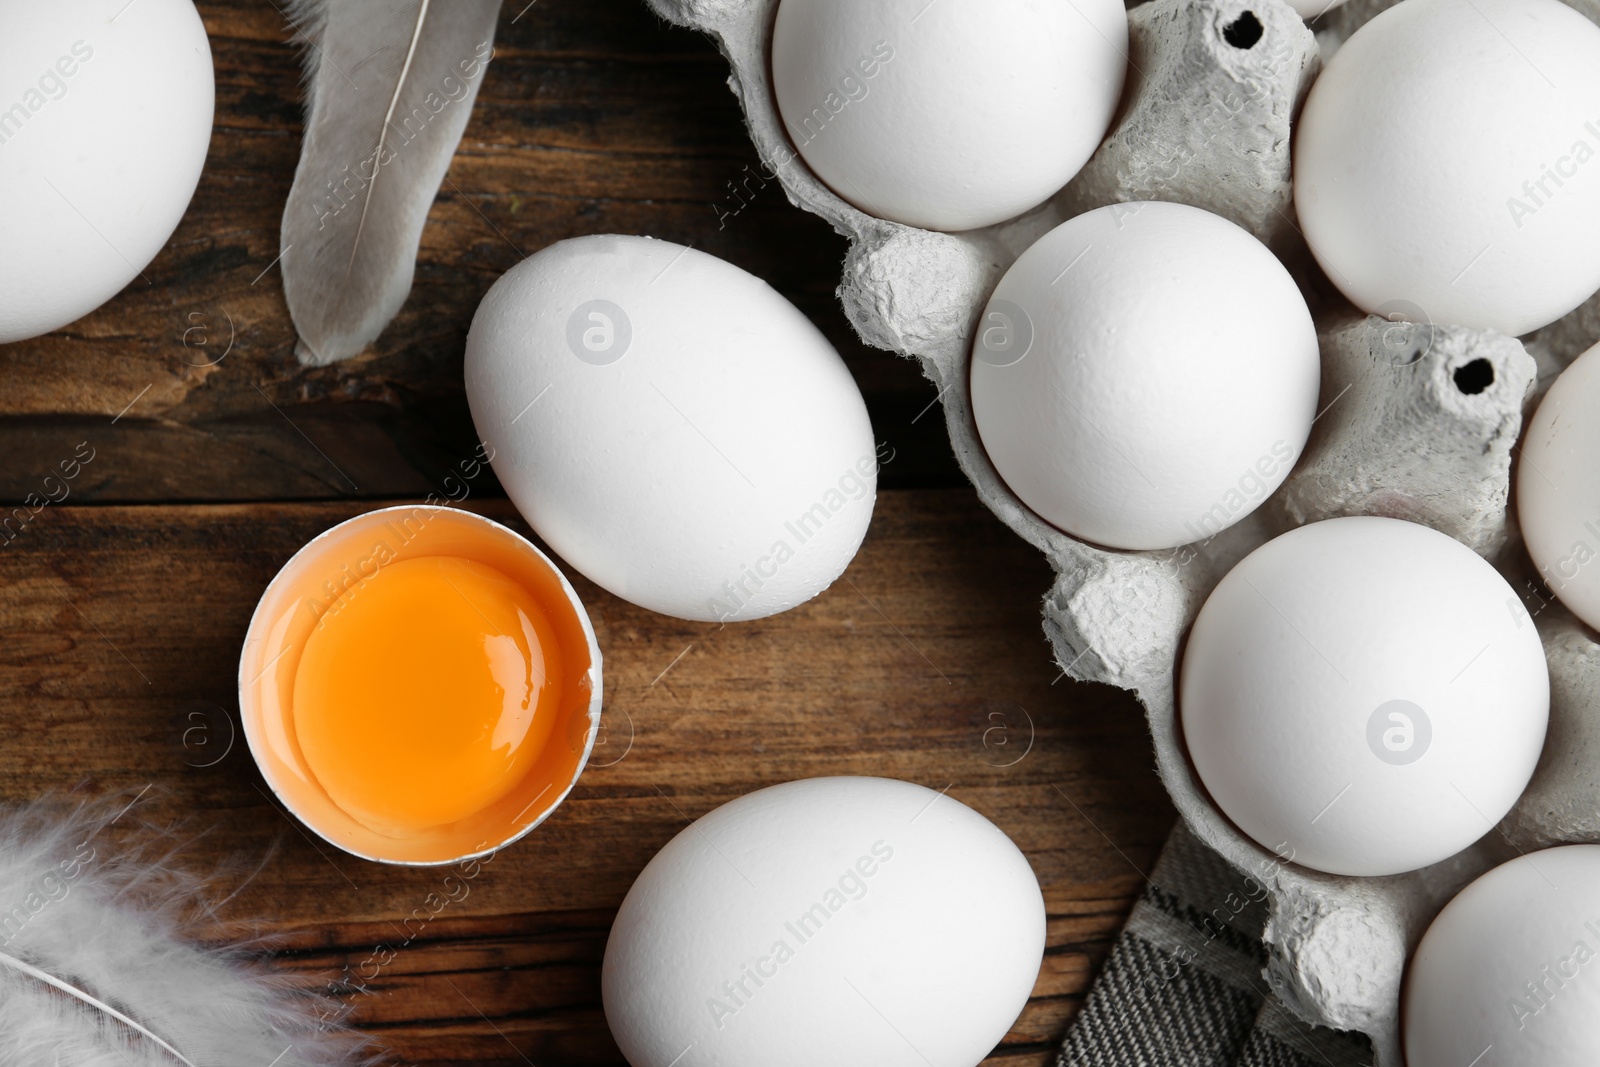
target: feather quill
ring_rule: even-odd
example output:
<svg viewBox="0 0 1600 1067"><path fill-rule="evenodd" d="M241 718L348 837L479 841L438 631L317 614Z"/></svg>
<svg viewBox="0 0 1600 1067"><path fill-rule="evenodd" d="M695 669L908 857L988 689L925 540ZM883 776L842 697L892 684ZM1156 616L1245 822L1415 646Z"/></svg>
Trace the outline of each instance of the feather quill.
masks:
<svg viewBox="0 0 1600 1067"><path fill-rule="evenodd" d="M302 364L325 365L354 356L375 340L407 299L425 219L460 141L491 55L500 0L292 0L287 13L305 47L307 118L300 159L281 225L280 248L285 295L299 336L297 354Z"/></svg>
<svg viewBox="0 0 1600 1067"><path fill-rule="evenodd" d="M0 1064L53 1067L326 1067L371 1062L363 1041L344 1028L320 1023L330 1005L260 967L246 943L222 948L204 946L195 937L216 930L216 916L206 905L205 884L172 864L168 835L146 828L141 846L105 829L123 813L109 803L68 808L43 803L0 813Z"/></svg>
<svg viewBox="0 0 1600 1067"><path fill-rule="evenodd" d="M88 1007L98 1011L129 1028L140 1036L150 1041L188 1067L198 1067L194 1063L161 1037L133 1019L85 991L19 959L0 952L0 965L9 968L62 992L80 1001Z"/></svg>

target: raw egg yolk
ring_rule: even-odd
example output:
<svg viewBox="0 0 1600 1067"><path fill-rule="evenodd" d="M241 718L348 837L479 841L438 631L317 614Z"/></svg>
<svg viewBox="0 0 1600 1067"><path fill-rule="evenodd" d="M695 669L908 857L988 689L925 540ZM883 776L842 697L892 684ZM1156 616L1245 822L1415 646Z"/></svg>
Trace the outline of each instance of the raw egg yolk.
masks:
<svg viewBox="0 0 1600 1067"><path fill-rule="evenodd" d="M293 724L305 762L333 803L371 830L396 838L475 815L507 794L526 776L548 741L558 711L562 684L558 639L542 608L528 591L496 569L464 558L437 555L391 562L349 588L327 610L307 639L293 685Z"/></svg>

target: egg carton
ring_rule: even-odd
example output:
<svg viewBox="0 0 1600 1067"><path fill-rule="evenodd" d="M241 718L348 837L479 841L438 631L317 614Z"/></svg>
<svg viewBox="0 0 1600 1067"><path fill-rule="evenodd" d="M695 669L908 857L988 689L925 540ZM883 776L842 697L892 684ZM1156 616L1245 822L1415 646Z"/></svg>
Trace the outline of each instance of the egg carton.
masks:
<svg viewBox="0 0 1600 1067"><path fill-rule="evenodd" d="M1466 882L1522 850L1600 838L1600 643L1537 583L1508 510L1512 456L1525 416L1559 370L1600 338L1600 297L1527 340L1430 321L1412 308L1405 323L1360 315L1316 269L1295 223L1290 182L1291 123L1325 56L1394 0L1352 0L1309 26L1282 0L1152 0L1130 10L1130 79L1120 111L1100 149L1071 183L1043 206L998 226L954 234L927 231L867 216L835 195L801 162L778 117L768 60L778 0L648 0L662 18L712 35L732 66L731 82L768 176L778 178L791 202L824 218L851 241L838 294L863 340L917 359L939 390L955 455L985 504L1013 531L1044 553L1057 575L1043 606L1044 629L1065 674L1134 690L1146 709L1160 774L1182 816L1202 840L1265 887L1270 897L1268 985L1306 1023L1366 1033L1383 1067L1400 1067L1399 1006L1405 960L1434 915ZM1215 583L1247 552L1297 524L1354 514L1386 515L1425 524L1460 539L1498 566L1525 601L1546 646L1552 680L1550 729L1543 759L1518 806L1474 846L1444 862L1409 874L1377 878L1336 877L1304 868L1244 837L1210 801L1187 760L1176 715L1175 672L1183 636ZM1043 233L1087 209L1151 199L1188 203L1235 221L1274 250L1299 280L1318 323L1323 361L1322 410L1300 463L1273 497L1243 520L1201 543L1163 552L1111 551L1080 542L1040 520L1009 491L981 447L971 409L968 367L976 326L991 291L1010 264ZM1600 0L1568 1L1600 23Z"/></svg>

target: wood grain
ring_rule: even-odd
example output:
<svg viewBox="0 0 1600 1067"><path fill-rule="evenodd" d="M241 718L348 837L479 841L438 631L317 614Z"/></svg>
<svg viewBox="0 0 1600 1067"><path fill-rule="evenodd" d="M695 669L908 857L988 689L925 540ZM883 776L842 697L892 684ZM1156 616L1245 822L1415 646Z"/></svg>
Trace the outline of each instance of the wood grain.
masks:
<svg viewBox="0 0 1600 1067"><path fill-rule="evenodd" d="M720 628L652 615L577 580L605 654L606 737L571 797L547 824L486 866L464 899L431 916L424 905L442 873L369 865L313 841L271 801L234 727L236 658L254 603L276 570L309 537L368 506L353 502L147 507L45 507L0 552L0 692L13 732L0 757L0 800L20 801L73 785L88 795L150 787L135 809L154 823L182 822L202 868L236 857L249 867L278 850L229 905L230 916L269 918L269 931L286 938L282 965L337 985L351 1015L406 1063L620 1063L600 1013L598 968L611 915L644 862L691 819L745 792L789 779L830 774L882 774L942 789L997 822L1026 852L1044 887L1050 918L1049 952L1032 1001L993 1063L1046 1064L1175 816L1152 770L1143 718L1129 695L1056 679L1036 617L1047 566L981 507L970 490L884 492L865 547L843 579L817 599L781 617ZM483 500L474 509L519 526L505 501ZM390 966L363 965L380 943L397 949Z"/></svg>
<svg viewBox="0 0 1600 1067"><path fill-rule="evenodd" d="M845 241L760 180L722 59L704 38L663 25L637 0L507 3L479 103L423 234L415 285L403 312L367 354L334 368L301 369L274 261L301 132L299 63L278 6L253 0L199 0L217 67L217 117L207 165L188 217L142 279L93 315L47 337L0 348L0 694L12 729L0 756L0 800L21 802L49 792L137 795L136 816L182 828L197 867L260 872L235 888L228 915L263 920L283 946L276 963L329 988L399 1061L420 1064L619 1064L600 1009L598 970L611 917L643 863L692 818L760 786L817 774L885 774L941 788L993 819L1025 850L1047 892L1050 948L1031 1003L990 1063L1047 1065L1175 816L1153 772L1142 715L1129 695L1059 680L1038 623L1049 568L980 507L954 465L933 390L913 363L860 345L834 299ZM257 596L281 564L316 532L383 501L433 492L476 445L461 386L461 351L476 303L504 269L557 239L594 232L646 233L702 248L763 276L813 318L843 354L865 395L879 439L895 450L868 542L844 579L812 603L777 618L720 629L654 616L578 581L606 654L606 737L576 791L551 821L482 870L465 898L432 916L426 905L440 875L364 864L316 842L271 802L235 729L237 652ZM469 506L517 525L490 474L473 484ZM368 962L380 944L396 951L381 969Z"/></svg>
<svg viewBox="0 0 1600 1067"><path fill-rule="evenodd" d="M808 314L839 348L863 388L876 428L908 457L888 478L889 486L961 485L943 430L934 391L913 362L861 345L834 298L846 245L825 223L788 205L777 185L752 183L758 162L727 84L727 66L706 38L659 22L639 0L507 3L476 109L423 232L413 292L399 316L365 355L330 369L300 368L278 271L279 225L301 145L301 65L278 6L258 0L204 0L199 4L212 44L217 84L216 119L207 164L187 216L145 275L101 309L56 333L0 349L0 453L16 460L0 467L0 500L19 500L92 427L107 437L100 464L76 491L82 501L202 501L400 496L427 491L476 445L460 379L464 339L479 300L503 271L558 239L598 232L641 233L696 246L761 275Z"/></svg>

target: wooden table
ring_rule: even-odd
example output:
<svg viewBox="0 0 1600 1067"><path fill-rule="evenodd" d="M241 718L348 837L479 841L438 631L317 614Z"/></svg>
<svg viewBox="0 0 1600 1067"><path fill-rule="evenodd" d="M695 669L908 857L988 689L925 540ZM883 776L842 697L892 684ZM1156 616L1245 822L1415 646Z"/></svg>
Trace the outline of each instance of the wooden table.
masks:
<svg viewBox="0 0 1600 1067"><path fill-rule="evenodd" d="M431 919L364 990L341 987L351 1018L407 1064L619 1064L599 1003L599 965L611 916L643 863L689 820L742 793L793 777L877 773L944 788L1006 829L1033 861L1050 909L1049 951L1031 1004L989 1063L1047 1064L1175 816L1154 774L1142 717L1130 695L1060 680L1038 623L1049 568L981 507L953 465L932 391L912 363L860 345L833 300L844 242L767 186L730 218L731 189L756 167L720 58L705 39L663 26L636 0L552 0L507 4L479 106L428 223L411 301L370 353L333 369L300 369L276 269L278 222L300 146L299 62L272 2L201 2L216 61L219 104L208 166L187 219L143 279L93 315L49 337L0 348L0 499L19 505L63 459L89 454L65 499L36 510L0 548L0 691L11 727L0 761L0 789L8 802L61 791L142 793L137 810L156 823L181 819L195 865L267 863L227 905L227 917L258 920L284 943L275 965L330 983L355 970L377 944L406 940L401 924L433 891L439 873L368 865L313 841L270 800L236 729L236 656L255 600L278 567L314 533L383 502L425 495L475 444L461 384L461 345L475 305L499 273L553 240L588 232L641 232L693 244L764 276L815 319L845 355L867 398L879 438L893 447L870 536L845 578L813 602L774 619L719 628L649 614L573 576L593 616L606 660L606 737L570 799L544 827L494 860L461 901ZM490 475L483 477L465 506L521 526Z"/></svg>

